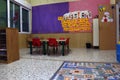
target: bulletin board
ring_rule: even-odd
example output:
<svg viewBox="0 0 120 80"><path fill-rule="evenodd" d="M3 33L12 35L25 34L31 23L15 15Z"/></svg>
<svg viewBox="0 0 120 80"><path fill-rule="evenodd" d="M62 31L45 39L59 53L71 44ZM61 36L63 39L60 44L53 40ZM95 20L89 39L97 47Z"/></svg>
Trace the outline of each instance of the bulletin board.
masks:
<svg viewBox="0 0 120 80"><path fill-rule="evenodd" d="M78 1L68 2L58 3L42 5L34 6L32 8L32 32L33 34L40 33L44 34L49 33L61 33L78 32L92 32L92 19L98 15L98 5L101 4L110 4L110 0L76 0Z"/></svg>

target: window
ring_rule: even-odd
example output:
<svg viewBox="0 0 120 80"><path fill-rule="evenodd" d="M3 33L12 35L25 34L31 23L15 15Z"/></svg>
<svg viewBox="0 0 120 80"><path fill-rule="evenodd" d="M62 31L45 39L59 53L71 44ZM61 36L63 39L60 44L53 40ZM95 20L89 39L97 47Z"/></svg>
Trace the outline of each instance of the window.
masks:
<svg viewBox="0 0 120 80"><path fill-rule="evenodd" d="M24 7L17 4L13 2L10 2L10 27L16 28L20 31L18 32L29 32L29 10L25 9ZM20 24L21 23L23 24Z"/></svg>
<svg viewBox="0 0 120 80"><path fill-rule="evenodd" d="M7 27L7 0L0 0L0 27Z"/></svg>
<svg viewBox="0 0 120 80"><path fill-rule="evenodd" d="M0 27L7 27L16 28L20 31L18 32L30 32L29 27L29 12L31 10L25 7L20 4L17 4L19 3L12 1L14 0L0 0Z"/></svg>
<svg viewBox="0 0 120 80"><path fill-rule="evenodd" d="M22 27L23 25L22 31L25 32L29 32L29 11L23 8L22 9Z"/></svg>
<svg viewBox="0 0 120 80"><path fill-rule="evenodd" d="M10 2L10 27L15 28L17 28L19 31L20 33L20 6L16 4L15 4L12 2Z"/></svg>

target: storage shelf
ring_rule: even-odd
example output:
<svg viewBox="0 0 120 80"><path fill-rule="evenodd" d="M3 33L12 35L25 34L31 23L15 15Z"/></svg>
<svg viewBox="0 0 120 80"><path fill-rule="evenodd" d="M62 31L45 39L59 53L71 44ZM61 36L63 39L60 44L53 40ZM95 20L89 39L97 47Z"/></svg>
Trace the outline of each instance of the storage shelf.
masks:
<svg viewBox="0 0 120 80"><path fill-rule="evenodd" d="M19 48L18 45L19 47L18 42L18 30L14 28L6 28L4 29L0 29L0 63L10 63L19 59Z"/></svg>
<svg viewBox="0 0 120 80"><path fill-rule="evenodd" d="M3 61L7 61L7 56L0 56L0 60Z"/></svg>
<svg viewBox="0 0 120 80"><path fill-rule="evenodd" d="M0 49L0 51L7 51L7 49Z"/></svg>
<svg viewBox="0 0 120 80"><path fill-rule="evenodd" d="M6 35L6 33L0 33L0 35Z"/></svg>
<svg viewBox="0 0 120 80"><path fill-rule="evenodd" d="M7 57L7 55L0 54L0 57Z"/></svg>
<svg viewBox="0 0 120 80"><path fill-rule="evenodd" d="M8 63L7 60L0 60L0 63Z"/></svg>

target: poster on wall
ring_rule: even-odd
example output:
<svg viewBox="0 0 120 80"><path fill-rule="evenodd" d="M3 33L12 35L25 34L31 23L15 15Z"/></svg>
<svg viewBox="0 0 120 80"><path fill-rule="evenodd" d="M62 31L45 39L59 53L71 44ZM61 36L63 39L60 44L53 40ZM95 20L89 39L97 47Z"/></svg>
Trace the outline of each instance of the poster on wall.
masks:
<svg viewBox="0 0 120 80"><path fill-rule="evenodd" d="M58 17L58 19L61 23L61 25L64 31L67 32L91 32L92 31L91 26L91 21L90 23L89 18L92 18L91 11L87 10L83 10L85 11L77 11L66 13L62 16Z"/></svg>

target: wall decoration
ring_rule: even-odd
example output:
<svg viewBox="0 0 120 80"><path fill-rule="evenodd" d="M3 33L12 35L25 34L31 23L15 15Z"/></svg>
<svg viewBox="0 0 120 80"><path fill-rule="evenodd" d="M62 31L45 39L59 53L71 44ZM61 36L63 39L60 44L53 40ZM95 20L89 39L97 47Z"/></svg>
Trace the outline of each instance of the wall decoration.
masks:
<svg viewBox="0 0 120 80"><path fill-rule="evenodd" d="M62 26L63 30L63 31L68 32L90 32L92 30L91 25L91 21L90 23L89 18L92 18L91 12L87 10L83 11L77 11L66 13L65 13L62 18L61 16L57 18L59 19L57 20L61 21Z"/></svg>
<svg viewBox="0 0 120 80"><path fill-rule="evenodd" d="M99 11L102 12L106 10L107 9L103 6L99 6Z"/></svg>
<svg viewBox="0 0 120 80"><path fill-rule="evenodd" d="M32 32L33 34L37 34L41 33L39 34L54 33L60 33L77 32L91 32L92 30L92 20L97 14L98 16L98 5L101 4L109 4L110 2L110 0L76 0L78 1L68 2L59 3L49 4L33 6L32 9ZM65 26L66 25L68 26Z"/></svg>
<svg viewBox="0 0 120 80"><path fill-rule="evenodd" d="M92 18L92 16L91 11L87 10L83 10L85 11L76 11L67 13L66 12L63 16L65 20L69 19L73 19L84 18Z"/></svg>
<svg viewBox="0 0 120 80"><path fill-rule="evenodd" d="M98 16L98 5L103 4L110 4L110 0L76 0L78 1L69 2L69 12L78 11L78 10L82 11L86 10L91 11L92 14L92 18L91 17L90 21L92 22L92 20L97 14Z"/></svg>
<svg viewBox="0 0 120 80"><path fill-rule="evenodd" d="M66 32L90 32L92 30L91 27L91 23L88 18L81 18L75 19L65 20L64 18L60 18L62 19L60 20L62 25L63 30Z"/></svg>
<svg viewBox="0 0 120 80"><path fill-rule="evenodd" d="M104 12L104 15L101 21L102 22L113 22L113 18L111 16L110 18L110 13L108 12Z"/></svg>

